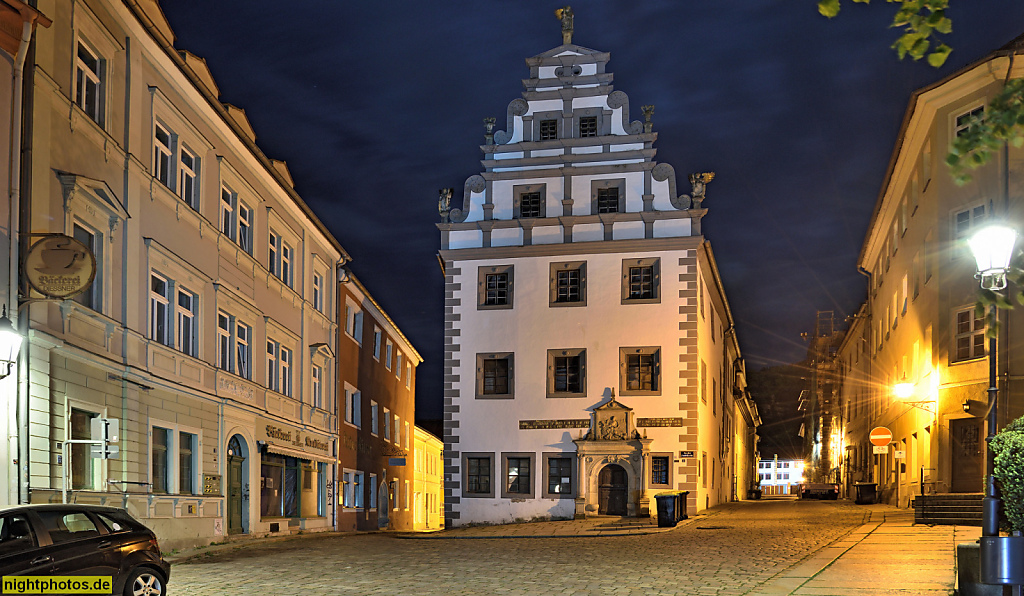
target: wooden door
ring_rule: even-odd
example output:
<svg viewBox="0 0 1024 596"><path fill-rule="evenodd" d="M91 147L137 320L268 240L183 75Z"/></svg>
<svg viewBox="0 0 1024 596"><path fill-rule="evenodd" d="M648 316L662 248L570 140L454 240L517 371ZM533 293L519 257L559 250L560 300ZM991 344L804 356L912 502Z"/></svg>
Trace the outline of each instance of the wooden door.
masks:
<svg viewBox="0 0 1024 596"><path fill-rule="evenodd" d="M228 500L227 504L228 514L228 534L238 534L243 532L242 517L242 476L244 457L229 455L228 460Z"/></svg>
<svg viewBox="0 0 1024 596"><path fill-rule="evenodd" d="M610 464L601 470L599 474L599 507L598 514L603 515L616 515L625 516L627 512L627 488L628 478L625 470L617 464Z"/></svg>
<svg viewBox="0 0 1024 596"><path fill-rule="evenodd" d="M950 420L952 477L951 481L951 492L960 493L972 493L983 492L983 474L984 466L982 434L983 420L976 418Z"/></svg>

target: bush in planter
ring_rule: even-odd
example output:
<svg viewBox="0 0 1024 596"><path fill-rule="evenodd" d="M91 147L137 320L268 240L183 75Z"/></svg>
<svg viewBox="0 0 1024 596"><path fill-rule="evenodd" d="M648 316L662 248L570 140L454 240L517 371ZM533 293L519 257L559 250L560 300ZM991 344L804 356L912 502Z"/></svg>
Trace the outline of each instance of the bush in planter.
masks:
<svg viewBox="0 0 1024 596"><path fill-rule="evenodd" d="M1007 531L1024 532L1024 416L1009 424L994 437L990 446L995 455L995 468L994 475L1000 490L1005 518L1002 524Z"/></svg>

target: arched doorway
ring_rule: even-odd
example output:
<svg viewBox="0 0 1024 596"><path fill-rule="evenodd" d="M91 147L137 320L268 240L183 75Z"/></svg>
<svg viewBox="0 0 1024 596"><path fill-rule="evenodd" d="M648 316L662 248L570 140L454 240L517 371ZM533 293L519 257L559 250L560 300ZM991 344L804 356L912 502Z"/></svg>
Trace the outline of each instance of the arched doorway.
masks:
<svg viewBox="0 0 1024 596"><path fill-rule="evenodd" d="M625 469L617 464L609 464L600 471L598 479L598 515L616 515L623 516L627 515L627 499L628 477Z"/></svg>
<svg viewBox="0 0 1024 596"><path fill-rule="evenodd" d="M244 438L236 434L229 441L227 451L227 502L228 534L248 533L248 518L247 514L249 489L248 484L248 471L245 463L248 453Z"/></svg>

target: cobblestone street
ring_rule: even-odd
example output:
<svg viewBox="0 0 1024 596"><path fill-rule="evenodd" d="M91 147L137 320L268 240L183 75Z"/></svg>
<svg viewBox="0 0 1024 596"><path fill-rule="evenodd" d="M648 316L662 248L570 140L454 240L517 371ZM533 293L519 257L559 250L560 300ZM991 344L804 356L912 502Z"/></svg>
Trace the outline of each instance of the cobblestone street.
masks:
<svg viewBox="0 0 1024 596"><path fill-rule="evenodd" d="M175 596L208 596L226 594L299 594L508 595L561 594L583 596L614 595L737 595L755 592L775 576L868 521L869 511L846 502L768 500L730 504L668 532L640 536L497 539L404 539L391 535L355 535L291 540L223 551L175 565L168 591Z"/></svg>

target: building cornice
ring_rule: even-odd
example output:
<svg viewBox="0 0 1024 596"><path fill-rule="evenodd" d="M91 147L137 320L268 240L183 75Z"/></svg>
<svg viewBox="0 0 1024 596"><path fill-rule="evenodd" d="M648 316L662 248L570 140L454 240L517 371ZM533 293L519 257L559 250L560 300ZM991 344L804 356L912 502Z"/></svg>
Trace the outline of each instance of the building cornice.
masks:
<svg viewBox="0 0 1024 596"><path fill-rule="evenodd" d="M599 241L533 245L527 246L511 246L480 248L444 249L438 251L445 261L461 261L503 258L545 257L558 257L574 255L621 253L661 252L677 250L696 250L703 244L703 236L684 237Z"/></svg>

